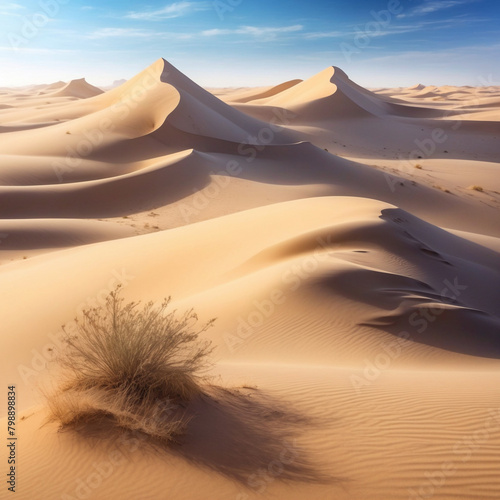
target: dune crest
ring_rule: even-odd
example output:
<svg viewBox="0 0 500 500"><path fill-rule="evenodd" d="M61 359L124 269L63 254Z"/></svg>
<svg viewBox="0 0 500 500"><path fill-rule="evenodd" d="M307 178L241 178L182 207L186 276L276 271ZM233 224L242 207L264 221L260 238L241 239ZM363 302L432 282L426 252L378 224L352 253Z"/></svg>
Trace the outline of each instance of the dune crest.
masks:
<svg viewBox="0 0 500 500"><path fill-rule="evenodd" d="M60 85L54 87L58 90L51 95L57 97L75 97L81 99L92 97L102 94L104 92L102 90L90 84L83 78L81 79L73 80L67 84L63 87L59 89ZM48 90L51 88L49 86L44 90Z"/></svg>

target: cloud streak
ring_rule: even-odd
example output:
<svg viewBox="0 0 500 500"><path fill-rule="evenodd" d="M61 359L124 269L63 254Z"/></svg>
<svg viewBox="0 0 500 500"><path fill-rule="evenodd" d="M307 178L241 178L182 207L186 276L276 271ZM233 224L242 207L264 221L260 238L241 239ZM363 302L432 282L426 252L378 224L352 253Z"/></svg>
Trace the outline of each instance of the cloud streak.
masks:
<svg viewBox="0 0 500 500"><path fill-rule="evenodd" d="M126 28L104 28L93 32L87 35L86 38L98 40L98 39L127 37L133 37L135 38L142 37L142 38L151 36L151 33L149 31L136 29Z"/></svg>
<svg viewBox="0 0 500 500"><path fill-rule="evenodd" d="M26 7L20 4L13 2L3 2L0 6L0 15L6 16L10 16L19 17L22 15L18 12L24 10Z"/></svg>
<svg viewBox="0 0 500 500"><path fill-rule="evenodd" d="M402 61L422 60L432 65L441 64L458 58L463 60L465 57L471 59L477 57L478 51L486 52L496 54L500 52L500 44L487 46L475 45L462 46L454 48L450 48L439 50L433 52L433 58L429 60L429 52L421 50L409 51L404 51L377 57L370 58L370 63L387 62L394 63Z"/></svg>
<svg viewBox="0 0 500 500"><path fill-rule="evenodd" d="M387 26L387 28L380 27L379 31L370 32L370 37L374 38L395 35L399 35L432 29L436 30L450 28L455 28L462 24L468 24L487 21L488 19L467 17L460 17L437 20L422 20L416 21L412 24L407 23L403 25ZM303 34L303 38L307 40L317 40L333 38L339 38L352 37L363 33L359 26L354 29L351 25L348 29L342 31L316 32L308 32Z"/></svg>
<svg viewBox="0 0 500 500"><path fill-rule="evenodd" d="M198 11L204 11L210 9L210 5L206 2L199 2L179 1L181 2L176 2L154 11L132 11L125 15L126 19L149 21L156 21L181 17Z"/></svg>
<svg viewBox="0 0 500 500"><path fill-rule="evenodd" d="M410 12L405 14L401 14L397 16L399 18L421 16L448 9L461 5L463 5L476 0L430 0L432 1L427 1L411 10Z"/></svg>
<svg viewBox="0 0 500 500"><path fill-rule="evenodd" d="M14 2L3 2L0 7L2 11L3 10L11 10L9 11L16 10L22 10L26 8L22 5Z"/></svg>
<svg viewBox="0 0 500 500"><path fill-rule="evenodd" d="M330 32L312 32L304 34L304 38L308 40L316 40L332 38L340 38L351 37L356 35L360 33L360 31L334 31ZM391 28L391 29L381 30L370 35L372 37L381 37L408 33L417 31L423 28L418 24L417 26L404 26Z"/></svg>
<svg viewBox="0 0 500 500"><path fill-rule="evenodd" d="M201 32L201 35L207 37L212 37L234 35L250 36L261 39L269 40L273 40L280 34L298 32L303 30L303 25L290 25L292 26L280 27L266 27L244 26L234 29L212 29Z"/></svg>

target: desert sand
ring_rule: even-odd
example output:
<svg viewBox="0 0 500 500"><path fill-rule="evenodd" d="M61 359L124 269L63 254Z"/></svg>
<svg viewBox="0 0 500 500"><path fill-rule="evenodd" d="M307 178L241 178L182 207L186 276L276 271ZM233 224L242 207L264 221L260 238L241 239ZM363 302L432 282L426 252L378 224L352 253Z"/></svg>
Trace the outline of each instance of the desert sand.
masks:
<svg viewBox="0 0 500 500"><path fill-rule="evenodd" d="M294 80L269 88L203 89L162 58L127 82L105 93L83 79L21 89L0 89L0 274L2 381L16 385L18 404L18 500L89 499L251 500L260 498L309 500L498 499L500 495L500 175L500 87L415 87L368 90L356 84L339 68L331 67L305 81ZM170 295L177 310L194 309L203 322L216 317L215 327L204 334L213 344L211 382L234 391L214 399L195 400L190 408L193 418L180 445L153 453L138 440L112 444L104 437L58 431L57 423L46 423L47 409L38 389L54 377L50 361L60 345L61 325L70 323L84 308L98 306L119 283L127 300L158 301Z"/></svg>

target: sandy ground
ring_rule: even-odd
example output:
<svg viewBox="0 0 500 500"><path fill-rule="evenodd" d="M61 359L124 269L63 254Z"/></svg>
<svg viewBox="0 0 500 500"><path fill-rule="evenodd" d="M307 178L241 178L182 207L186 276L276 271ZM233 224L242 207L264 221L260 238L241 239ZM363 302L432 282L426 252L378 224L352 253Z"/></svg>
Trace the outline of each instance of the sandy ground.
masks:
<svg viewBox="0 0 500 500"><path fill-rule="evenodd" d="M495 499L500 498L500 257L500 87L424 87L367 90L353 83L341 69L331 67L305 81L294 80L272 88L203 89L162 59L133 79L105 93L83 80L19 89L0 89L0 274L2 381L17 387L17 498L29 500L76 499L334 499L338 500ZM216 326L205 334L214 344L212 382L234 390L210 399L193 400L190 410L194 416L182 444L154 453L137 438L111 443L107 437L58 432L57 424L44 424L47 410L37 388L51 378L50 362L60 343L61 329L85 308L99 305L119 283L127 300L158 301L170 295L177 310L194 308L202 321L217 317ZM2 428L6 429L6 404L2 401ZM0 498L12 498L4 486Z"/></svg>

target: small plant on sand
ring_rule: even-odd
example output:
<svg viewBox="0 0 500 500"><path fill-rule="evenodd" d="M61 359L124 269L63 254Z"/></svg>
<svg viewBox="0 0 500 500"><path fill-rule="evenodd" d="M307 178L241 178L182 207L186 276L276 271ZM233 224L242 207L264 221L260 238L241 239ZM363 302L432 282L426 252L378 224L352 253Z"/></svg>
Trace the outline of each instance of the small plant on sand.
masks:
<svg viewBox="0 0 500 500"><path fill-rule="evenodd" d="M442 191L448 194L451 194L451 191L450 190L443 187L439 185L433 185L434 188Z"/></svg>
<svg viewBox="0 0 500 500"><path fill-rule="evenodd" d="M104 306L85 310L82 318L76 318L76 329L70 333L65 330L65 348L59 352L56 361L62 372L61 385L56 389L46 393L50 414L50 420L59 422L63 428L80 428L86 424L107 421L117 428L142 432L155 440L167 443L175 439L184 429L187 420L180 411L192 398L202 393L203 375L211 349L209 341L200 341L198 336L212 326L214 319L200 327L195 327L198 319L192 309L179 316L176 311L166 312L171 299L166 299L157 307L151 301L140 307L139 301L125 304L119 287L108 295Z"/></svg>
<svg viewBox="0 0 500 500"><path fill-rule="evenodd" d="M477 185L473 185L469 187L469 189L474 190L480 192L484 192L484 190L482 186Z"/></svg>
<svg viewBox="0 0 500 500"><path fill-rule="evenodd" d="M417 164L413 167L416 169L422 170L422 168L423 168L421 164Z"/></svg>

